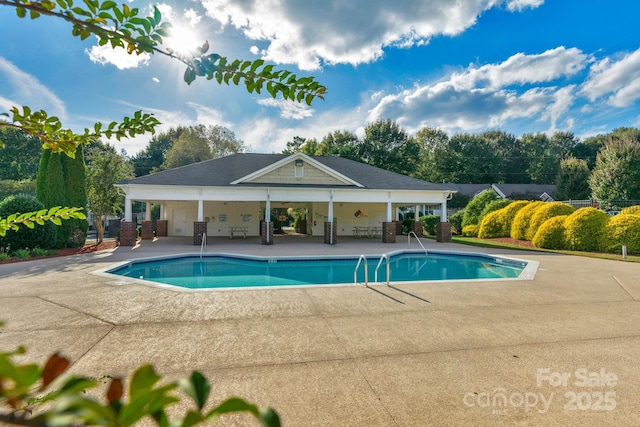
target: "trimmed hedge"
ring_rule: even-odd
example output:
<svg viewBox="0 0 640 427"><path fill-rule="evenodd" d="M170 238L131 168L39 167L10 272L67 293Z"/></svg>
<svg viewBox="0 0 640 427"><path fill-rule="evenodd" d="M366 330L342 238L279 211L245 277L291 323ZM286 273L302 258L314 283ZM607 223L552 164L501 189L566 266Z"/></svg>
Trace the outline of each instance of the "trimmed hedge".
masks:
<svg viewBox="0 0 640 427"><path fill-rule="evenodd" d="M47 220L43 225L37 225L32 229L23 224L18 225L19 229L15 231L9 230L4 237L0 237L0 246L4 247L9 246L11 252L23 249L33 249L35 248L48 249L55 247L57 229L56 225ZM0 217L5 218L14 213L23 213L37 211L44 209L44 205L33 196L27 195L17 195L5 198L0 204Z"/></svg>
<svg viewBox="0 0 640 427"><path fill-rule="evenodd" d="M601 246L601 242L605 226L610 217L601 210L589 207L585 207L577 210L566 218L564 222L566 240L568 249L579 251L595 251L599 250Z"/></svg>
<svg viewBox="0 0 640 427"><path fill-rule="evenodd" d="M427 215L419 217L421 221L424 229L428 235L436 235L437 223L440 222L440 216L436 215Z"/></svg>
<svg viewBox="0 0 640 427"><path fill-rule="evenodd" d="M497 210L490 213L484 217L478 231L478 237L483 239L490 238L496 238L503 237L504 224L502 210Z"/></svg>
<svg viewBox="0 0 640 427"><path fill-rule="evenodd" d="M459 211L454 214L448 216L448 220L451 225L452 228L457 234L461 234L462 230L462 223L464 212L462 209L461 211Z"/></svg>
<svg viewBox="0 0 640 427"><path fill-rule="evenodd" d="M626 214L620 214L609 219L604 228L601 250L605 252L616 253L621 253L622 244L626 244L628 253L636 254L640 253L640 215Z"/></svg>
<svg viewBox="0 0 640 427"><path fill-rule="evenodd" d="M564 223L568 215L559 215L548 219L543 223L541 224L532 240L533 245L540 248L557 250L566 249L565 230Z"/></svg>
<svg viewBox="0 0 640 427"><path fill-rule="evenodd" d="M560 202L548 202L538 206L531 217L528 229L526 233L527 240L533 240L539 227L547 220L556 216L563 215L571 215L576 210L573 206Z"/></svg>
<svg viewBox="0 0 640 427"><path fill-rule="evenodd" d="M463 228L468 225L474 224L479 226L480 220L480 216L486 205L495 200L500 198L494 190L490 189L484 191L472 199L466 207L464 213L462 224Z"/></svg>
<svg viewBox="0 0 640 427"><path fill-rule="evenodd" d="M476 237L478 236L479 228L477 225L473 224L465 226L462 229L462 236L465 237Z"/></svg>
<svg viewBox="0 0 640 427"><path fill-rule="evenodd" d="M623 208L620 213L621 214L627 215L636 214L640 214L640 205L636 205L625 208Z"/></svg>
<svg viewBox="0 0 640 427"><path fill-rule="evenodd" d="M510 237L519 240L527 240L527 233L530 223L531 218L538 207L545 203L541 201L536 201L534 202L530 202L525 206L520 209L515 216L510 230Z"/></svg>
<svg viewBox="0 0 640 427"><path fill-rule="evenodd" d="M506 207L513 202L513 200L507 199L498 199L488 203L484 208L481 213L479 217L479 221L478 225L482 224L482 220L491 212L497 211Z"/></svg>

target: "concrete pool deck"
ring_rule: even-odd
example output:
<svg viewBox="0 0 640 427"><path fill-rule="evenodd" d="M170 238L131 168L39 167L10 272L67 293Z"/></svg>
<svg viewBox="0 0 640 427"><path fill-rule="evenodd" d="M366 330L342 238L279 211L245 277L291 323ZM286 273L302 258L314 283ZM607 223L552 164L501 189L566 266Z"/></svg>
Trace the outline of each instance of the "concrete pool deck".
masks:
<svg viewBox="0 0 640 427"><path fill-rule="evenodd" d="M188 238L162 238L156 241L92 254L0 265L0 319L7 324L0 331L0 352L25 344L28 349L26 360L43 362L50 353L60 350L74 361L71 372L87 375L128 375L141 363L153 363L159 373L170 378L184 377L197 368L213 382L212 395L215 400L237 394L261 405L274 406L286 426L549 425L640 425L640 302L640 264L531 252L483 249L422 239L427 249L482 252L538 261L541 267L532 281L435 282L368 288L353 286L198 292L177 292L94 275L95 271L124 260L178 253L198 253ZM407 248L406 237L394 245L363 239L342 238L332 247L315 238L277 236L273 246L261 246L257 239L211 239L206 252L227 252L256 255L374 254ZM252 419L242 416L223 419L218 425L257 425Z"/></svg>

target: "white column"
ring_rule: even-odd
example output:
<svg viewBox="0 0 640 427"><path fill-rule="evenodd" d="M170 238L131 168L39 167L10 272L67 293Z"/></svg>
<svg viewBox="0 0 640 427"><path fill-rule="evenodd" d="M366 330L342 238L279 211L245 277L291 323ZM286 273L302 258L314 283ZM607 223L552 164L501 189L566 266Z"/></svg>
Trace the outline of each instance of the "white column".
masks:
<svg viewBox="0 0 640 427"><path fill-rule="evenodd" d="M387 201L387 215L386 222L392 222L393 220L393 213L392 204L390 200L388 203Z"/></svg>
<svg viewBox="0 0 640 427"><path fill-rule="evenodd" d="M267 189L267 195L265 211L265 220L266 226L265 230L266 236L266 242L270 244L270 221L271 223L270 211L271 207L270 206L270 196L269 189Z"/></svg>
<svg viewBox="0 0 640 427"><path fill-rule="evenodd" d="M203 200L201 199L199 200L198 201L198 209L197 220L198 222L202 222L204 221L203 206Z"/></svg>
<svg viewBox="0 0 640 427"><path fill-rule="evenodd" d="M151 203L147 202L146 201L145 214L145 221L150 221L151 219Z"/></svg>
<svg viewBox="0 0 640 427"><path fill-rule="evenodd" d="M165 207L164 203L162 204L160 204L160 220L165 220Z"/></svg>
<svg viewBox="0 0 640 427"><path fill-rule="evenodd" d="M328 208L328 212L329 222L332 223L333 223L333 216L334 218L333 209L333 192L332 190L329 200Z"/></svg>
<svg viewBox="0 0 640 427"><path fill-rule="evenodd" d="M447 200L445 199L441 204L441 208L440 221L443 222L447 222Z"/></svg>
<svg viewBox="0 0 640 427"><path fill-rule="evenodd" d="M130 222L132 221L132 202L129 195L125 195L125 221Z"/></svg>
<svg viewBox="0 0 640 427"><path fill-rule="evenodd" d="M414 221L417 222L420 220L419 211L419 205L415 205L414 217Z"/></svg>

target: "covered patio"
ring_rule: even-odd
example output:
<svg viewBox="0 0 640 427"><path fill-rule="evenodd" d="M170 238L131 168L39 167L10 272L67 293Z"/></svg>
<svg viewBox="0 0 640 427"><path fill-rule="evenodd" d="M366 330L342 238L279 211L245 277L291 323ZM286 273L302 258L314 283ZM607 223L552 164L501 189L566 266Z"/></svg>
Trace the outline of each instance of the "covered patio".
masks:
<svg viewBox="0 0 640 427"><path fill-rule="evenodd" d="M323 242L332 245L338 243L340 236L373 237L385 243L393 243L402 229L399 220L399 208L413 208L413 231L418 235L423 235L419 216L422 206L432 206L440 216L438 228L438 242L450 242L450 229L447 220L447 201L454 191L447 186L430 183L339 157L313 157L300 153L289 155L241 153L140 177L117 184L125 193L125 217L121 229L121 244L127 246L135 245L137 223L133 221L132 208L133 200L147 203L146 215L142 223L141 239L151 239L156 236L193 236L193 245L201 244L203 236L212 237L260 236L262 245L274 244L274 212L294 208L302 211L304 219L298 225L298 232L312 236L323 236ZM152 204L160 205L160 217L154 230L150 213Z"/></svg>

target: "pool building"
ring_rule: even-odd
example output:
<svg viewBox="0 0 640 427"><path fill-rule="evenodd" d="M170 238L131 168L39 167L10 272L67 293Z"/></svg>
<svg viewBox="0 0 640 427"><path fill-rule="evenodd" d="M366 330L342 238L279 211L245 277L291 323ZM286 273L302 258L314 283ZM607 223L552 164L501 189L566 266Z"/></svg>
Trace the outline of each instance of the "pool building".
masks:
<svg viewBox="0 0 640 427"><path fill-rule="evenodd" d="M307 218L298 225L304 235L324 236L323 243L336 244L341 236L357 236L361 233L388 243L394 243L399 230L399 213L401 208L412 207L414 214L414 231L419 235L423 234L419 219L420 206L428 206L441 217L437 229L437 241L450 242L451 232L447 219L447 201L455 190L445 184L436 184L392 172L337 156L309 156L299 152L291 155L273 154L239 153L139 177L116 184L125 192L125 217L121 224L120 241L123 246L135 245L137 223L133 221L132 202L137 201L147 203L146 216L142 223L142 239L150 239L154 237L150 213L152 204L160 204L160 218L156 223L155 236L193 236L193 244L200 244L204 233L208 236L262 236L261 244L273 244L274 222L273 213L291 208L304 209Z"/></svg>

